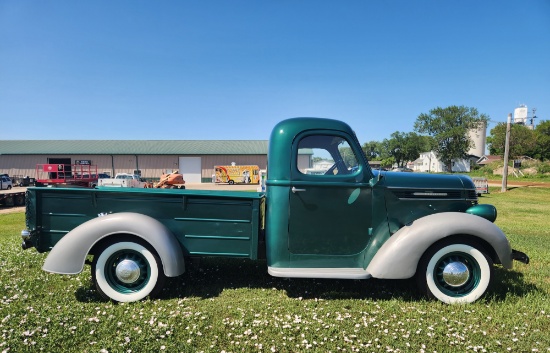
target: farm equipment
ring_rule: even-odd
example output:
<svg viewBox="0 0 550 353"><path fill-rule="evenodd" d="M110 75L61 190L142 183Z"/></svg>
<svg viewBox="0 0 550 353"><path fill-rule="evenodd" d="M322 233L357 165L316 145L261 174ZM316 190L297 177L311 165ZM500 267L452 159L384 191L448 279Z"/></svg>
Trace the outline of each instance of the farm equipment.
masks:
<svg viewBox="0 0 550 353"><path fill-rule="evenodd" d="M61 186L84 187L94 187L97 183L98 177L97 166L93 165L67 164L36 164L36 175L35 186Z"/></svg>
<svg viewBox="0 0 550 353"><path fill-rule="evenodd" d="M488 182L487 178L481 177L473 177L472 179L476 187L476 191L479 196L481 196L481 194L487 194L489 193Z"/></svg>
<svg viewBox="0 0 550 353"><path fill-rule="evenodd" d="M175 189L173 188L181 189L185 189L183 175L176 170L171 173L166 174L162 174L159 182L153 185L154 189L155 188Z"/></svg>
<svg viewBox="0 0 550 353"><path fill-rule="evenodd" d="M20 206L24 206L25 204L25 191L10 191L6 192L0 193L0 206L9 207Z"/></svg>
<svg viewBox="0 0 550 353"><path fill-rule="evenodd" d="M22 177L24 176L14 176L11 178L14 186L25 187L29 186L33 186L35 183L35 178L32 178L28 176Z"/></svg>

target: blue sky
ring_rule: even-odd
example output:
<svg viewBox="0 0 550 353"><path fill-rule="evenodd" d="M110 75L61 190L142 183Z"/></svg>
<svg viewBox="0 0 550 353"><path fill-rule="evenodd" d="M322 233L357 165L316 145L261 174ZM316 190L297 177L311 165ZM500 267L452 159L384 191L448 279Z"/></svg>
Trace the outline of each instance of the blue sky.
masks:
<svg viewBox="0 0 550 353"><path fill-rule="evenodd" d="M536 109L539 120L550 120L550 0L507 1L383 1L379 0L313 1L306 0L142 1L45 1L1 0L0 8L0 139L268 139L274 123L297 115L342 119L354 128L361 143L372 140L381 141L395 131L410 132L418 115L438 106L463 105L476 108L495 122L503 121L520 103Z"/></svg>

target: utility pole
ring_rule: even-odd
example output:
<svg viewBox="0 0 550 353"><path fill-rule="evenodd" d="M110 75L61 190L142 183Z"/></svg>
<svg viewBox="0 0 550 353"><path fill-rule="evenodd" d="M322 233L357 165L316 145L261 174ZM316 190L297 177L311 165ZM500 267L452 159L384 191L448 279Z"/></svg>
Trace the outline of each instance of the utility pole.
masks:
<svg viewBox="0 0 550 353"><path fill-rule="evenodd" d="M504 158L503 175L501 192L506 192L507 190L508 167L509 151L510 129L511 131L511 121L512 113L508 114L508 115L506 131L505 144Z"/></svg>

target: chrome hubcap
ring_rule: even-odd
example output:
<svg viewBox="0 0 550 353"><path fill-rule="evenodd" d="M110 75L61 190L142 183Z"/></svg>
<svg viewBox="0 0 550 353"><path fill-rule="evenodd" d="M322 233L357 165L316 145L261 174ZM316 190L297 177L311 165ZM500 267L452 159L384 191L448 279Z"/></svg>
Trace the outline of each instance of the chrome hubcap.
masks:
<svg viewBox="0 0 550 353"><path fill-rule="evenodd" d="M459 287L465 284L469 280L470 276L470 272L468 268L465 264L461 262L455 261L456 262L451 262L446 265L443 270L442 277L446 284L452 287Z"/></svg>
<svg viewBox="0 0 550 353"><path fill-rule="evenodd" d="M137 263L131 260L125 259L117 264L115 272L117 279L124 283L132 283L139 279L141 271Z"/></svg>

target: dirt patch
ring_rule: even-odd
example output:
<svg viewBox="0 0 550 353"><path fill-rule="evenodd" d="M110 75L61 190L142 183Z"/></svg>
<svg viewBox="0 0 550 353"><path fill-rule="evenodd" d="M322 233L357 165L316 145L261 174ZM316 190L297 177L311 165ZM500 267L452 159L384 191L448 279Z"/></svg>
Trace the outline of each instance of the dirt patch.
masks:
<svg viewBox="0 0 550 353"><path fill-rule="evenodd" d="M5 214L21 212L25 212L25 207L23 206L19 206L21 207L0 207L0 214Z"/></svg>
<svg viewBox="0 0 550 353"><path fill-rule="evenodd" d="M520 181L508 180L507 186L508 188L513 187L535 187L550 188L550 182L546 182L526 181ZM490 186L498 186L498 187L502 186L502 182L496 181L490 181L488 182Z"/></svg>

